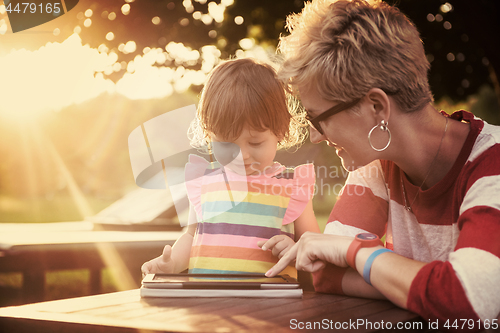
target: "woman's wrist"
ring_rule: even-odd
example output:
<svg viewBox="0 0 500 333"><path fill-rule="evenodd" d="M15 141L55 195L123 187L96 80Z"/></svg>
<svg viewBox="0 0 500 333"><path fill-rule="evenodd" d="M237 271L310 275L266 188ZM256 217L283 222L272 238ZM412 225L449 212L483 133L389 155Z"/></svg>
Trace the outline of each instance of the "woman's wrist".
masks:
<svg viewBox="0 0 500 333"><path fill-rule="evenodd" d="M383 249L385 248L381 245L373 247L365 248L360 249L357 254L355 260L356 266L356 270L362 277L363 275L363 271L366 263L371 254L378 250Z"/></svg>

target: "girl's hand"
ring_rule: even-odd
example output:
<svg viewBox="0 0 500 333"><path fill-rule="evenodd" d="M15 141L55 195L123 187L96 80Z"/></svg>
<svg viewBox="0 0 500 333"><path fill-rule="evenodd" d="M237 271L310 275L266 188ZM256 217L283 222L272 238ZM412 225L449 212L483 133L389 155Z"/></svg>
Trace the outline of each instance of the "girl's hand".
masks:
<svg viewBox="0 0 500 333"><path fill-rule="evenodd" d="M284 269L294 260L296 261L295 269L310 272L314 272L324 268L326 262L342 267L347 267L346 256L347 250L353 239L352 237L347 237L307 232L302 235L298 242L279 260L277 264L270 269L265 275L271 277L277 275Z"/></svg>
<svg viewBox="0 0 500 333"><path fill-rule="evenodd" d="M170 245L166 245L163 250L162 255L147 262L142 265L141 269L143 277L147 274L154 273L173 273L175 267L174 262L171 258L172 249Z"/></svg>
<svg viewBox="0 0 500 333"><path fill-rule="evenodd" d="M273 255L279 258L281 258L292 248L295 243L291 238L285 235L276 235L266 241L260 241L256 244L260 247L265 251L271 249Z"/></svg>

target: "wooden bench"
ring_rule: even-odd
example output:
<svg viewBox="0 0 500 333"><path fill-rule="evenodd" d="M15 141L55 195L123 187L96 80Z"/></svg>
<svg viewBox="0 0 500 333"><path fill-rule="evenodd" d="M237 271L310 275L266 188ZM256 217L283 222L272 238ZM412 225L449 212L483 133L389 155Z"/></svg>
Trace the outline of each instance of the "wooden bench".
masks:
<svg viewBox="0 0 500 333"><path fill-rule="evenodd" d="M52 270L85 269L90 270L90 287L91 293L99 293L101 289L101 270L106 267L125 275L121 280L121 290L140 287L141 274L140 268L143 263L161 254L163 247L167 244L173 244L182 233L181 231L150 231L146 232L124 231L95 231L92 222L69 222L67 223L50 223L0 224L0 272L21 272L23 276L22 297L24 302L35 302L44 300L45 278L45 272Z"/></svg>

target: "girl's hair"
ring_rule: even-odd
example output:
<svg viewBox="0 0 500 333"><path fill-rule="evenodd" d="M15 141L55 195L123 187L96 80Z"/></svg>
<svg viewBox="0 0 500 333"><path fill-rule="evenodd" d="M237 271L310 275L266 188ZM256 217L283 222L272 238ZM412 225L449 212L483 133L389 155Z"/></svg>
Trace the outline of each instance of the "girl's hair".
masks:
<svg viewBox="0 0 500 333"><path fill-rule="evenodd" d="M197 111L197 116L191 125L190 131L191 143L193 147L201 147L207 144L210 132L226 140L233 141L239 137L245 125L249 125L253 130L262 131L269 129L279 140L278 148L288 148L302 143L307 135L307 126L299 105L293 97L285 91L284 85L277 78L275 70L269 65L250 58L228 60L220 63L210 74L202 92Z"/></svg>
<svg viewBox="0 0 500 333"><path fill-rule="evenodd" d="M404 113L418 110L434 100L429 87L427 76L430 65L426 58L422 42L416 28L409 19L396 8L378 0L314 0L307 3L300 14L293 14L287 18L287 25L290 35L281 38L279 48L283 58L283 64L277 76L293 89L299 86L311 85L317 89L321 97L327 100L346 102L362 97L372 88L379 88L392 95Z"/></svg>

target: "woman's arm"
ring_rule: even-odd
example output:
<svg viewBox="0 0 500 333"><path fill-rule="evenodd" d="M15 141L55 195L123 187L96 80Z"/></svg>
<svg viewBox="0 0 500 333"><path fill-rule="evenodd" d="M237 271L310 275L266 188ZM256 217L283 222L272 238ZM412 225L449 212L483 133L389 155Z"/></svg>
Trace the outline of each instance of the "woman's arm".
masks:
<svg viewBox="0 0 500 333"><path fill-rule="evenodd" d="M356 296L369 297L379 297L383 296L399 306L405 308L411 284L418 272L426 264L417 261L411 260L390 252L384 253L378 256L373 263L370 276L373 287L360 280L363 269L368 257L383 246L369 248L361 248L356 257L356 269L358 273L348 271L344 277L343 288L345 284L347 294L349 289L354 290L358 285L363 287L356 290ZM353 239L352 237L309 233L305 233L301 238L278 262L271 270L266 273L267 276L274 276L284 269L287 265L295 259L297 269L309 272L315 272L323 268L327 262L340 267L347 267L346 257L347 251ZM357 274L356 280L350 281L349 277ZM374 286L380 293L373 291Z"/></svg>
<svg viewBox="0 0 500 333"><path fill-rule="evenodd" d="M382 294L386 298L398 306L406 309L408 297L411 285L414 279L420 270L426 263L421 262L409 259L391 252L386 252L376 257L371 267L370 278L372 286ZM362 279L363 270L367 260L370 255L377 250L384 247L381 246L370 248L363 248L359 250L356 256L356 270L360 279Z"/></svg>

